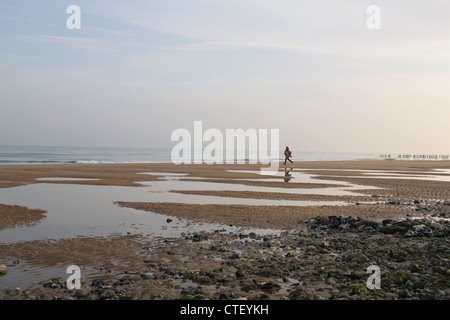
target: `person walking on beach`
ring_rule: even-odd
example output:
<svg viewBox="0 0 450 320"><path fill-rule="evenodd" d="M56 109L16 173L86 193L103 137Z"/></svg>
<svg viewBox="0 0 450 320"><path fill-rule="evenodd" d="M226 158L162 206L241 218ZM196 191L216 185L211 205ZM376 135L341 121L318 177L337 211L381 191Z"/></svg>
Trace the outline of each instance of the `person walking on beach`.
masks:
<svg viewBox="0 0 450 320"><path fill-rule="evenodd" d="M290 151L288 146L286 146L286 148L284 152L285 158L284 165L286 165L286 161L290 161L291 163L292 165L293 163L294 162L289 159L290 158L292 157L291 151Z"/></svg>

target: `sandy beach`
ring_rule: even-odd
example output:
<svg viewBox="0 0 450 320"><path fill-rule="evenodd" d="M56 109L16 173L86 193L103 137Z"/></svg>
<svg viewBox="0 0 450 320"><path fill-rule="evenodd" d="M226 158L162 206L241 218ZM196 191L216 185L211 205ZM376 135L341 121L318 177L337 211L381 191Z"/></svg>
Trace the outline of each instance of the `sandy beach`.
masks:
<svg viewBox="0 0 450 320"><path fill-rule="evenodd" d="M126 197L114 199L114 206L150 215L161 215L165 222L163 229L173 225L172 218L186 224L215 225L212 229L178 233L167 237L130 230L124 234L113 233L106 236L85 236L0 243L0 265L8 266L8 273L0 277L3 299L206 299L450 299L449 280L450 161L379 161L297 162L291 167L297 178L286 182L283 165L279 176L258 175L259 165L104 164L0 165L0 192L41 185L113 186L139 190L153 183L166 182L175 188L163 192L173 196L195 197L192 203L170 201L131 201ZM72 264L82 266L82 290L68 290L61 272L30 286L18 288L10 279L7 287L1 284L10 276L18 277L23 267L62 270ZM0 204L0 237L3 230L13 233L14 229L26 226L30 228L52 218L48 216L46 207L26 207L22 203ZM368 291L366 268L371 264L379 265L382 270L382 289ZM177 187L179 182L200 184L202 188L189 190ZM255 205L259 201L274 200L276 205ZM49 203L60 200L49 194L45 200ZM221 190L211 185L241 188ZM208 199L219 199L225 203L207 203ZM181 175L175 179L164 175L168 173ZM298 181L304 174L310 180ZM206 202L195 202L196 197Z"/></svg>

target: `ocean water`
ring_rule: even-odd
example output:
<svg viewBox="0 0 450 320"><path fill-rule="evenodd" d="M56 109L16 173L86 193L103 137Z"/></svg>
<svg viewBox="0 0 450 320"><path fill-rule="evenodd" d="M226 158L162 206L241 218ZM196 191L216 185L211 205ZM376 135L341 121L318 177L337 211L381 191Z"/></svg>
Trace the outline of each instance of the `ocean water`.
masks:
<svg viewBox="0 0 450 320"><path fill-rule="evenodd" d="M40 146L0 146L0 164L42 164L89 163L157 163L172 162L171 157L172 148L134 148L118 147L114 148L98 147L72 147ZM350 160L374 159L378 160L381 159L379 154L361 153L314 152L293 151L293 160L300 161ZM279 160L284 160L283 155L283 150L279 151L280 156ZM246 159L242 160L248 160L248 154Z"/></svg>
<svg viewBox="0 0 450 320"><path fill-rule="evenodd" d="M0 146L0 164L47 164L86 163L137 163L170 162L170 149L148 148L111 148L83 147L29 146Z"/></svg>
<svg viewBox="0 0 450 320"><path fill-rule="evenodd" d="M0 164L55 164L78 163L167 163L172 162L171 156L172 148L135 148L117 147L113 148L99 147L68 147L46 146L0 146ZM298 151L292 150L292 161L328 161L351 160L386 160L386 155L375 153L324 152L318 152ZM402 160L438 160L422 154L420 158L414 157L404 157L399 158L400 155L392 154L389 159ZM248 162L249 159L256 161L257 157L253 157L246 154L244 160L237 151L234 157L236 161L240 160ZM284 161L283 150L279 150L279 160Z"/></svg>

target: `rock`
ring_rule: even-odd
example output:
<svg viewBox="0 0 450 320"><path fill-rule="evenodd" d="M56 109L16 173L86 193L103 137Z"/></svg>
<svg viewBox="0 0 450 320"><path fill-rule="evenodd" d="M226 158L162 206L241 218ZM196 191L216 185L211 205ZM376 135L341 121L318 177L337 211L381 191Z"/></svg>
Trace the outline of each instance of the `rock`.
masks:
<svg viewBox="0 0 450 320"><path fill-rule="evenodd" d="M323 240L320 245L321 248L326 248L330 246L330 245L329 241L325 240Z"/></svg>
<svg viewBox="0 0 450 320"><path fill-rule="evenodd" d="M242 278L246 276L246 274L244 270L243 270L237 270L235 274L237 276L235 277Z"/></svg>
<svg viewBox="0 0 450 320"><path fill-rule="evenodd" d="M393 234L398 230L395 227L387 225L388 226L383 226L378 230L382 233L387 234Z"/></svg>
<svg viewBox="0 0 450 320"><path fill-rule="evenodd" d="M178 299L181 300L201 300L201 297L199 297L191 295L184 295L186 296L182 296Z"/></svg>
<svg viewBox="0 0 450 320"><path fill-rule="evenodd" d="M146 279L154 279L154 275L151 273L143 273L145 274L141 274L141 278Z"/></svg>
<svg viewBox="0 0 450 320"><path fill-rule="evenodd" d="M390 256L393 260L397 262L401 262L406 261L408 254L405 250L399 250L395 251L392 251L390 252Z"/></svg>
<svg viewBox="0 0 450 320"><path fill-rule="evenodd" d="M332 278L339 279L344 276L345 272L341 269L332 269L328 271L328 278Z"/></svg>
<svg viewBox="0 0 450 320"><path fill-rule="evenodd" d="M399 298L406 299L411 297L411 295L408 290L401 290L398 294Z"/></svg>
<svg viewBox="0 0 450 320"><path fill-rule="evenodd" d="M166 268L164 272L165 274L170 275L176 275L176 272L175 272L169 268Z"/></svg>
<svg viewBox="0 0 450 320"><path fill-rule="evenodd" d="M327 225L329 223L329 219L325 218L327 217L321 216L317 216L317 217L313 219L316 220L317 224L320 225Z"/></svg>
<svg viewBox="0 0 450 320"><path fill-rule="evenodd" d="M421 224L419 225L414 225L413 228L416 232L424 231L427 227L425 225Z"/></svg>
<svg viewBox="0 0 450 320"><path fill-rule="evenodd" d="M338 228L340 224L340 223L337 217L335 216L329 216L329 227L332 228Z"/></svg>
<svg viewBox="0 0 450 320"><path fill-rule="evenodd" d="M195 279L196 284L197 283L203 285L207 285L211 283L211 278L207 276L201 276Z"/></svg>
<svg viewBox="0 0 450 320"><path fill-rule="evenodd" d="M310 299L307 293L301 289L297 289L295 290L289 294L289 299L294 300L310 300Z"/></svg>
<svg viewBox="0 0 450 320"><path fill-rule="evenodd" d="M404 276L401 272L396 272L389 275L389 279L393 281L395 284L400 285L406 282L406 278Z"/></svg>
<svg viewBox="0 0 450 320"><path fill-rule="evenodd" d="M368 262L369 260L366 255L365 255L361 252L357 252L355 253L349 254L346 259L347 261L352 262L362 263L363 262Z"/></svg>
<svg viewBox="0 0 450 320"><path fill-rule="evenodd" d="M241 256L237 253L234 253L230 255L229 258L232 259L239 259L240 257Z"/></svg>
<svg viewBox="0 0 450 320"><path fill-rule="evenodd" d="M0 265L0 275L4 275L8 273L8 267L5 265Z"/></svg>
<svg viewBox="0 0 450 320"><path fill-rule="evenodd" d="M219 300L228 300L229 299L227 295L222 293L219 295Z"/></svg>
<svg viewBox="0 0 450 320"><path fill-rule="evenodd" d="M349 276L352 279L362 279L367 278L368 275L367 274L365 271L352 271Z"/></svg>
<svg viewBox="0 0 450 320"><path fill-rule="evenodd" d="M168 223L171 223L173 220L169 218L165 221Z"/></svg>
<svg viewBox="0 0 450 320"><path fill-rule="evenodd" d="M134 292L130 291L119 297L119 300L136 300L138 296Z"/></svg>
<svg viewBox="0 0 450 320"><path fill-rule="evenodd" d="M109 299L113 297L114 297L115 293L112 289L107 289L103 290L100 294L100 298L103 299Z"/></svg>
<svg viewBox="0 0 450 320"><path fill-rule="evenodd" d="M253 281L248 280L241 283L241 290L247 292L251 291L259 289L258 288L258 284Z"/></svg>
<svg viewBox="0 0 450 320"><path fill-rule="evenodd" d="M102 288L104 288L106 284L105 284L103 280L99 279L93 279L91 283L91 287Z"/></svg>
<svg viewBox="0 0 450 320"><path fill-rule="evenodd" d="M193 296L198 294L202 294L203 292L202 288L199 286L197 287L189 286L185 288L182 288L181 293L182 296Z"/></svg>
<svg viewBox="0 0 450 320"><path fill-rule="evenodd" d="M266 282L261 286L261 290L265 291L269 293L274 293L280 290L281 286L277 284L272 282Z"/></svg>
<svg viewBox="0 0 450 320"><path fill-rule="evenodd" d="M340 224L338 228L341 229L348 229L350 228L350 224L348 223L344 223Z"/></svg>
<svg viewBox="0 0 450 320"><path fill-rule="evenodd" d="M408 230L404 235L406 237L413 237L417 236L417 233L412 230Z"/></svg>
<svg viewBox="0 0 450 320"><path fill-rule="evenodd" d="M363 292L367 291L367 288L365 286L359 285L355 285L351 287L351 290L350 295L359 295Z"/></svg>
<svg viewBox="0 0 450 320"><path fill-rule="evenodd" d="M193 279L199 276L200 270L196 269L192 269L194 270L186 270L183 274L184 277L189 279Z"/></svg>
<svg viewBox="0 0 450 320"><path fill-rule="evenodd" d="M75 296L79 298L84 298L86 297L91 293L92 289L89 285L85 284L83 284L79 290L78 288L75 292Z"/></svg>
<svg viewBox="0 0 450 320"><path fill-rule="evenodd" d="M196 233L196 234L193 235L191 239L193 243L194 242L199 242L205 240L207 240L207 237L202 235L200 235Z"/></svg>
<svg viewBox="0 0 450 320"><path fill-rule="evenodd" d="M410 267L410 271L413 272L418 273L416 272L420 272L423 268L422 268L417 264L412 264Z"/></svg>

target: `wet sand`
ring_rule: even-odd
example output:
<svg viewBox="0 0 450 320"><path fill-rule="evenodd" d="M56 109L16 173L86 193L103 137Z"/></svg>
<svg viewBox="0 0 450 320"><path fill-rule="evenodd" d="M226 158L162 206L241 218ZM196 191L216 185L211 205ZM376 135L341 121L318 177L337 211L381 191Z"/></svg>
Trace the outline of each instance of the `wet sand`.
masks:
<svg viewBox="0 0 450 320"><path fill-rule="evenodd" d="M260 179L262 183L267 177L249 173L230 172L226 170L259 170L261 166L257 164L197 165L176 165L169 163L153 164L64 164L42 165L0 165L0 187L13 187L19 185L31 183L45 183L35 179L44 178L59 177L93 179L99 179L90 181L72 181L68 182L60 181L54 183L69 183L103 185L130 186L138 186L139 182L159 179L157 176L143 175L139 173L152 172L164 172L185 173L192 177L216 178L225 179L240 179L251 178ZM297 162L287 168L315 170L310 172L320 175L361 175L356 170L385 170L417 172L435 169L450 169L450 161L320 161L310 162ZM333 171L332 169L342 170L347 169L353 171ZM279 168L285 168L282 164Z"/></svg>
<svg viewBox="0 0 450 320"><path fill-rule="evenodd" d="M408 213L413 213L413 210L403 207L357 205L353 206L333 206L301 207L283 206L281 201L279 206L257 206L231 205L202 205L175 203L150 203L128 202L117 202L121 206L141 210L159 213L184 219L191 221L209 223L218 223L250 228L265 228L283 230L291 230L296 228L303 223L308 220L318 216L327 217L333 215L357 216L365 219L376 220L404 217Z"/></svg>
<svg viewBox="0 0 450 320"><path fill-rule="evenodd" d="M331 186L318 183L285 183L281 176L279 182L268 180L274 178L250 173L230 172L226 170L259 170L259 165L184 165L176 166L172 164L110 164L32 165L0 166L0 188L6 188L35 183L46 183L40 178L79 178L99 180L67 181L55 181L51 183L127 186L138 187L145 181L157 181L159 177L140 173L159 172L183 173L205 184L205 191L192 191L174 190L174 192L248 199L276 199L280 201L280 206L209 205L174 203L131 202L121 201L118 205L139 210L155 212L193 222L218 223L246 228L258 228L276 230L276 241L292 242L298 237L296 232L307 229L312 218L344 215L379 223L385 219L403 220L408 217L421 217L439 214L448 215L448 207L442 204L450 199L450 182L412 180L402 177L403 170L413 174L434 169L450 169L450 161L338 161L334 162L299 162L294 164L293 169L307 169L323 180L350 182L363 186L375 187L357 191L368 196L345 196L303 195L283 193L283 188L321 188ZM286 286L262 291L262 285L267 282L277 282L278 276L233 277L221 283L224 290L218 290L209 279L197 280L202 276L210 277L211 273L235 274L262 254L261 241L249 242L242 246L238 234L230 235L223 231L209 234L206 248L201 248L203 237L196 242L192 235L182 235L174 239L150 239L142 234L125 236L95 237L82 237L70 239L22 242L6 245L0 243L0 259L11 268L22 263L38 267L63 267L73 264L79 264L91 270L100 270L97 274L93 272L84 280L85 284L94 279L110 280L124 288L124 292L112 294L110 298L116 299L132 292L131 299L177 299L183 296L199 296L218 299L221 292L229 298L245 297L263 299L267 293L269 298L277 299L290 296L295 290ZM44 217L45 211L0 205L0 230L38 221ZM45 299L73 297L73 292L69 292L56 280L48 280L56 284L25 291L7 291L3 299ZM208 191L208 181L276 187L280 189L278 193L264 192ZM321 206L301 207L283 206L283 200L343 201L350 202L348 206ZM353 170L387 170L400 175L391 179L382 179L364 176L362 172ZM243 255L250 255L247 262L240 260L245 266L225 263L234 250L238 250ZM228 245L222 258L214 258L210 251L211 247ZM90 294L78 297L84 299L99 298L106 287L97 290L97 295ZM206 281L201 286L202 293L187 292L189 286L198 288L199 282ZM328 298L333 296L331 289L323 294L321 290L317 290L317 297ZM346 241L354 236L343 231L335 236ZM275 243L270 250L270 255L280 253L279 245ZM346 299L350 296L351 287L344 293L334 298ZM319 280L308 288L311 298ZM424 242L422 238L407 239L414 244ZM185 273L190 270L193 274L177 278L177 272ZM141 275L149 272L153 274L150 282ZM403 237L392 238L395 243L402 243ZM332 263L332 258L328 257L319 263ZM254 288L249 290L234 290L236 284L241 288ZM377 234L376 239L381 238L394 235ZM177 270L172 276L165 268ZM438 239L448 245L448 237ZM284 237L278 236L284 231L290 232ZM320 245L317 238L311 245ZM240 179L256 179L259 181L245 181ZM294 280L289 277L288 284L292 285ZM383 295L369 297L385 299ZM299 250L305 252L306 248L300 245ZM350 247L346 253L358 248ZM364 233L357 236L364 240ZM439 297L448 297L440 292ZM368 245L362 239L361 245ZM318 261L311 262L311 268ZM125 274L129 279L123 279Z"/></svg>
<svg viewBox="0 0 450 320"><path fill-rule="evenodd" d="M0 230L8 228L20 227L21 226L29 226L37 223L45 217L45 211L38 209L31 209L21 206L12 206L8 205L0 204Z"/></svg>

